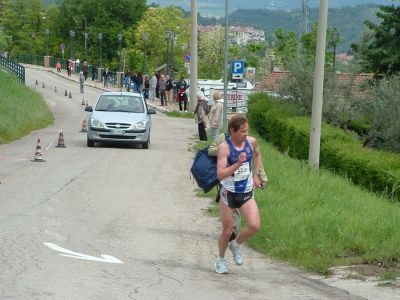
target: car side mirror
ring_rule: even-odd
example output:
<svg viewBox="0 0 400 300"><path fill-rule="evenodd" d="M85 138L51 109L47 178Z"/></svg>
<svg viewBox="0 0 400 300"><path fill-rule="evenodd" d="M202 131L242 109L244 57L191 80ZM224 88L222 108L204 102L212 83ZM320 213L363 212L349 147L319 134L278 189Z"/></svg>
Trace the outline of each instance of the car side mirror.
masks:
<svg viewBox="0 0 400 300"><path fill-rule="evenodd" d="M148 109L147 114L156 114L156 110L152 109Z"/></svg>
<svg viewBox="0 0 400 300"><path fill-rule="evenodd" d="M87 106L85 109L85 111L89 112L93 112L93 107L91 106Z"/></svg>

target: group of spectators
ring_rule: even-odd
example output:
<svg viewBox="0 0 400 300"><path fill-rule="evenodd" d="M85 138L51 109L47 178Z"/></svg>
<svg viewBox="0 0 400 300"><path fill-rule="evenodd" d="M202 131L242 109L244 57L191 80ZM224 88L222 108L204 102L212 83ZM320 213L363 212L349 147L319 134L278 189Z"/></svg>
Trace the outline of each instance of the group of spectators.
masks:
<svg viewBox="0 0 400 300"><path fill-rule="evenodd" d="M74 62L72 59L68 59L66 63L66 67L68 76L71 76L75 69L79 68L80 63L79 59L76 59ZM89 71L89 67L87 62L85 61L84 61L80 72L82 72L85 80L87 80L88 75ZM57 61L56 65L55 66L58 73L61 73L62 65L60 61ZM92 76L92 80L94 80L94 76ZM95 68L95 65L93 65L93 68Z"/></svg>
<svg viewBox="0 0 400 300"><path fill-rule="evenodd" d="M173 82L172 78L168 75L161 74L160 72L155 72L149 79L149 76L144 76L139 72L133 73L129 72L125 74L124 83L126 91L143 92L144 98L150 101L160 101L161 106L165 106L172 105L174 100L174 91L176 101L179 105L179 110L187 112L188 100L186 92L188 85L182 76L177 83Z"/></svg>
<svg viewBox="0 0 400 300"><path fill-rule="evenodd" d="M137 72L131 73L132 72L127 72L124 77L124 85L126 89L127 92L130 92L132 90L134 92L142 92L142 89L144 85L144 80L146 79L142 76L141 72ZM145 76L146 78L148 77L146 76Z"/></svg>

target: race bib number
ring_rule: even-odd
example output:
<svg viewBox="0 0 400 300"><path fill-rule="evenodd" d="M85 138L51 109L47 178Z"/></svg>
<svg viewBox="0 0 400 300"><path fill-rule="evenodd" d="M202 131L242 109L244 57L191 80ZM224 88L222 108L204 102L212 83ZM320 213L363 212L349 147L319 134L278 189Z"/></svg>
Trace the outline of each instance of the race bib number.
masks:
<svg viewBox="0 0 400 300"><path fill-rule="evenodd" d="M244 162L234 173L234 181L239 181L246 180L250 175L250 166L249 162Z"/></svg>

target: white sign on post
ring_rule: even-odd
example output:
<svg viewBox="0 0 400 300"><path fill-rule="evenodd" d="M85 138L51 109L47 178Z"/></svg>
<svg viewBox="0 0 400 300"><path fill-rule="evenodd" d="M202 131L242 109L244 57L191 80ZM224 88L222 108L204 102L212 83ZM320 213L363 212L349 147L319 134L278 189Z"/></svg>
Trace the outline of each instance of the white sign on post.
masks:
<svg viewBox="0 0 400 300"><path fill-rule="evenodd" d="M247 107L247 93L239 91L233 90L228 90L227 93L227 106L229 109L236 108L242 108ZM224 95L224 90L215 89L220 91L222 95L223 97ZM212 96L210 92L210 99L212 99L213 95Z"/></svg>

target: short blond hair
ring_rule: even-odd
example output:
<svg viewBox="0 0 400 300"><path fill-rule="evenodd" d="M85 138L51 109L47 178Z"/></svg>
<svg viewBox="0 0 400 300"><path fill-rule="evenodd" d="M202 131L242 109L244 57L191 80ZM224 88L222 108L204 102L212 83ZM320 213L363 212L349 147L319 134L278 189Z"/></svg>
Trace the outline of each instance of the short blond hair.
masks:
<svg viewBox="0 0 400 300"><path fill-rule="evenodd" d="M218 91L215 91L213 95L213 99L216 100L218 100L222 98L222 94Z"/></svg>

